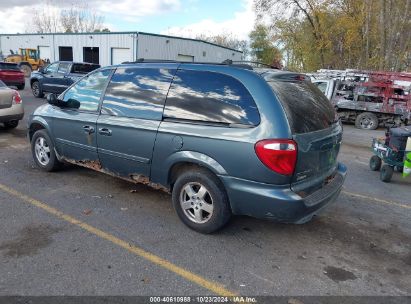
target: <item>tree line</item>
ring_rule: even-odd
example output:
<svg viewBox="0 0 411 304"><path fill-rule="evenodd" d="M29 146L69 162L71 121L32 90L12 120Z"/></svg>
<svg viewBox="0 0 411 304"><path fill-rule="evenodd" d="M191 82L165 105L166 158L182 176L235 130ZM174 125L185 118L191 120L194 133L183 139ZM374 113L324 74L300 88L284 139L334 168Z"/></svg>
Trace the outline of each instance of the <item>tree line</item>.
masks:
<svg viewBox="0 0 411 304"><path fill-rule="evenodd" d="M313 71L321 68L338 69L352 68L356 69L402 71L410 69L411 57L411 0L254 0L258 20L266 20L265 25L270 33L270 41L280 49L286 66L291 70L304 71Z"/></svg>

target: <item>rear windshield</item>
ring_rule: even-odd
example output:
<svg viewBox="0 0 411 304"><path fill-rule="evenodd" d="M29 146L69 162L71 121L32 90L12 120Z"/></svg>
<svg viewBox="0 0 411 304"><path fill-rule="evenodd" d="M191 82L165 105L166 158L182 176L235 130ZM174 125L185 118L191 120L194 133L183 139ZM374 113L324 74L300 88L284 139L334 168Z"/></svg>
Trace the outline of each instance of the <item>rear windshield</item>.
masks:
<svg viewBox="0 0 411 304"><path fill-rule="evenodd" d="M97 69L100 67L99 65L83 64L74 63L72 67L72 69L71 73L88 74L88 73Z"/></svg>
<svg viewBox="0 0 411 304"><path fill-rule="evenodd" d="M335 111L331 103L327 98L315 85L308 81L267 81L279 99L284 108L289 121L293 134L298 134L312 132L328 128L331 124L335 122Z"/></svg>
<svg viewBox="0 0 411 304"><path fill-rule="evenodd" d="M0 64L0 70L13 70L20 71L20 70L19 66L15 64L1 63Z"/></svg>

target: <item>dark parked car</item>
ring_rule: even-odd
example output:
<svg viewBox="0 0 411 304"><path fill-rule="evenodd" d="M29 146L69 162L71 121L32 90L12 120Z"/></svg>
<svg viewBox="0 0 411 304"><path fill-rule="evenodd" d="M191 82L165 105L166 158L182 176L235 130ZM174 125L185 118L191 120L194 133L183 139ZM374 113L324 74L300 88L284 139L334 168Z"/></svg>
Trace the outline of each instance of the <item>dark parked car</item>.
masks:
<svg viewBox="0 0 411 304"><path fill-rule="evenodd" d="M11 63L0 62L0 80L8 86L16 86L19 90L23 90L25 87L25 80L24 73L22 72L17 64Z"/></svg>
<svg viewBox="0 0 411 304"><path fill-rule="evenodd" d="M233 213L293 223L305 223L339 195L346 173L346 167L337 161L343 130L330 102L310 81L300 74L268 69L257 69L229 64L210 64L145 62L108 67L92 72L57 97L52 94L48 96L49 104L39 107L29 119L29 132L34 160L42 170L51 171L58 169L62 162L72 163L136 182L171 191L173 204L178 215L185 224L197 231L209 233L221 228Z"/></svg>
<svg viewBox="0 0 411 304"><path fill-rule="evenodd" d="M86 74L99 68L100 68L100 65L88 63L79 63L75 62L59 61L51 64L44 68L40 68L39 71L35 71L31 73L30 83L32 90L34 96L40 98L44 97L44 93L51 93L60 94L75 82Z"/></svg>

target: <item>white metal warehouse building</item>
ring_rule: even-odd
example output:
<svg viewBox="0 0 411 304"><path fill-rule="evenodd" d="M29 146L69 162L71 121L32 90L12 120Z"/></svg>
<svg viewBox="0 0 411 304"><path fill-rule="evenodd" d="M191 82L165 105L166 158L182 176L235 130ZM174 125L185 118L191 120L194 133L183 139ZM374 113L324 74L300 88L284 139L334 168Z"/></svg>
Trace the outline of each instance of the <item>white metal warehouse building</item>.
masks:
<svg viewBox="0 0 411 304"><path fill-rule="evenodd" d="M139 32L107 32L102 33L74 33L28 34L0 34L0 49L1 53L4 57L14 52L18 52L19 48L30 48L39 50L40 58L51 62L61 60L98 63L103 66L121 63L127 61L134 61L140 58L151 59L159 59L200 62L221 62L227 59L236 60L242 60L242 52L200 40L162 35Z"/></svg>

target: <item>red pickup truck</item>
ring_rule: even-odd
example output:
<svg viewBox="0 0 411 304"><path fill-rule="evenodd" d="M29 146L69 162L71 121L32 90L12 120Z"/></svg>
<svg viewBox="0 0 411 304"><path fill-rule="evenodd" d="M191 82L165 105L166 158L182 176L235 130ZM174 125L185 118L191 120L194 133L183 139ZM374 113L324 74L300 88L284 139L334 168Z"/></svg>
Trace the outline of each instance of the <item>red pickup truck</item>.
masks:
<svg viewBox="0 0 411 304"><path fill-rule="evenodd" d="M25 80L24 73L22 72L17 64L11 63L0 62L0 80L4 82L7 86L16 86L19 90L23 90L25 86Z"/></svg>

